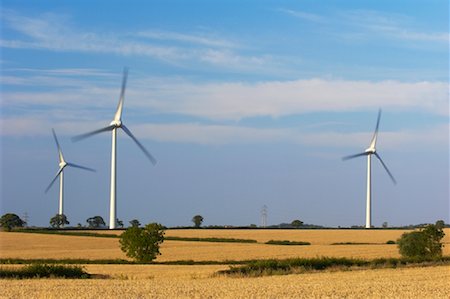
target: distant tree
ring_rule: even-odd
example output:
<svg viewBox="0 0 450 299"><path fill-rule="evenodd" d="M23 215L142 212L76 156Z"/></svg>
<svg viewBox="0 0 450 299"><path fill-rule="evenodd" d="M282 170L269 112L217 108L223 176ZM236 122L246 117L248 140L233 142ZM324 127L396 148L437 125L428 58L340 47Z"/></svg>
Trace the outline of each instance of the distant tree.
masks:
<svg viewBox="0 0 450 299"><path fill-rule="evenodd" d="M77 226L77 228L82 228L83 227L81 223L78 223Z"/></svg>
<svg viewBox="0 0 450 299"><path fill-rule="evenodd" d="M70 223L67 219L66 215L62 214L56 214L55 216L50 219L50 225L54 228L59 228L67 224L71 224Z"/></svg>
<svg viewBox="0 0 450 299"><path fill-rule="evenodd" d="M399 249L400 254L405 257L422 258L436 258L442 256L442 245L441 241L445 234L440 226L436 224L431 224L420 230L408 233L404 233L398 241L397 241Z"/></svg>
<svg viewBox="0 0 450 299"><path fill-rule="evenodd" d="M303 224L303 222L297 219L295 221L294 219L291 223L291 225L295 228L300 228Z"/></svg>
<svg viewBox="0 0 450 299"><path fill-rule="evenodd" d="M436 224L435 224L438 229L443 229L445 227L445 223L444 220L440 220L436 221Z"/></svg>
<svg viewBox="0 0 450 299"><path fill-rule="evenodd" d="M3 229L7 231L11 231L12 228L18 227L22 227L27 223L21 219L18 215L11 213L6 213L8 214L4 214L0 219L0 225Z"/></svg>
<svg viewBox="0 0 450 299"><path fill-rule="evenodd" d="M156 223L147 224L143 229L137 226L133 226L129 227L126 231L121 234L119 242L121 246L121 250L126 253L127 256L136 260L140 262L149 262L155 259L157 255L160 255L159 246L164 240L164 227L160 224Z"/></svg>
<svg viewBox="0 0 450 299"><path fill-rule="evenodd" d="M106 225L102 217L100 216L96 216L89 218L85 221L88 223L89 228L97 228L104 227Z"/></svg>
<svg viewBox="0 0 450 299"><path fill-rule="evenodd" d="M136 219L132 219L134 220L129 221L130 225L133 227L138 227L142 224Z"/></svg>
<svg viewBox="0 0 450 299"><path fill-rule="evenodd" d="M385 228L389 227L388 226L388 221L387 223L386 221L382 223L382 227Z"/></svg>
<svg viewBox="0 0 450 299"><path fill-rule="evenodd" d="M198 228L200 227L204 219L201 215L196 215L192 218L192 222L193 222L195 227Z"/></svg>
<svg viewBox="0 0 450 299"><path fill-rule="evenodd" d="M255 224L250 224L250 228L255 228L258 226Z"/></svg>
<svg viewBox="0 0 450 299"><path fill-rule="evenodd" d="M117 218L116 221L118 227L123 228L124 226L123 221L122 221Z"/></svg>

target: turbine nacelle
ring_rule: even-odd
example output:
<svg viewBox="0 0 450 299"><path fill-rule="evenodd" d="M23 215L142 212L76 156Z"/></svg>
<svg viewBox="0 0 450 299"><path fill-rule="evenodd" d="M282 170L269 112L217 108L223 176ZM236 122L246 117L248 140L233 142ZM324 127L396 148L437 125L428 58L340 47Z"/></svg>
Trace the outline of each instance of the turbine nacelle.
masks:
<svg viewBox="0 0 450 299"><path fill-rule="evenodd" d="M68 165L67 162L65 162L64 160L59 163L59 168L62 169Z"/></svg>
<svg viewBox="0 0 450 299"><path fill-rule="evenodd" d="M374 148L369 147L369 149L368 147L365 151L365 153L370 154L375 154L376 153L376 149Z"/></svg>
<svg viewBox="0 0 450 299"><path fill-rule="evenodd" d="M110 124L110 126L115 126L113 127L120 128L122 125L122 123L120 119L118 120L114 119Z"/></svg>

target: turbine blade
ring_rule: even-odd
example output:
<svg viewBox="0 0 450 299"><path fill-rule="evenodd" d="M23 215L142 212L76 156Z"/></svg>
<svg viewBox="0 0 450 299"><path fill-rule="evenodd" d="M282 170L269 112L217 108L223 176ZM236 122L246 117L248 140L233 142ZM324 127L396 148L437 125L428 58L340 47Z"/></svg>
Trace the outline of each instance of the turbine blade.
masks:
<svg viewBox="0 0 450 299"><path fill-rule="evenodd" d="M127 135L132 138L135 142L148 158L152 163L154 165L155 165L157 161L156 160L145 148L136 138L126 126L122 124L121 128L122 128Z"/></svg>
<svg viewBox="0 0 450 299"><path fill-rule="evenodd" d="M72 137L72 141L79 141L83 139L87 138L93 135L95 135L99 133L112 130L115 126L114 125L110 125L108 126L94 131L79 135Z"/></svg>
<svg viewBox="0 0 450 299"><path fill-rule="evenodd" d="M123 76L121 92L118 105L117 108L114 118L114 120L118 121L121 120L122 112L123 108L124 96L126 87L128 72L128 68L125 67L124 69Z"/></svg>
<svg viewBox="0 0 450 299"><path fill-rule="evenodd" d="M375 155L379 160L384 168L387 172L394 184L396 184L397 183L394 177L390 171L381 158L378 153L375 152Z"/></svg>
<svg viewBox="0 0 450 299"><path fill-rule="evenodd" d="M377 137L378 133L380 120L381 116L381 109L379 109L378 114L376 126L373 137L372 138L370 145L370 148L375 148L376 146Z"/></svg>
<svg viewBox="0 0 450 299"><path fill-rule="evenodd" d="M73 163L67 162L67 165L73 167L77 168L82 169L93 172L96 172L96 170L94 169L79 165Z"/></svg>
<svg viewBox="0 0 450 299"><path fill-rule="evenodd" d="M58 151L62 150L61 149L60 145L57 138L54 128L52 128L52 132L55 142L57 146Z"/></svg>
<svg viewBox="0 0 450 299"><path fill-rule="evenodd" d="M45 188L45 193L49 192L48 191L52 186L60 174L62 172L64 167L62 168L60 168L54 178L50 183L46 189Z"/></svg>
<svg viewBox="0 0 450 299"><path fill-rule="evenodd" d="M52 127L52 132L55 142L57 146L58 152L59 160L60 164L64 160L61 148L59 143L54 129Z"/></svg>
<svg viewBox="0 0 450 299"><path fill-rule="evenodd" d="M343 161L355 158L360 156L364 156L368 154L369 153L364 152L362 153L360 153L356 154L343 157L342 160L345 160Z"/></svg>

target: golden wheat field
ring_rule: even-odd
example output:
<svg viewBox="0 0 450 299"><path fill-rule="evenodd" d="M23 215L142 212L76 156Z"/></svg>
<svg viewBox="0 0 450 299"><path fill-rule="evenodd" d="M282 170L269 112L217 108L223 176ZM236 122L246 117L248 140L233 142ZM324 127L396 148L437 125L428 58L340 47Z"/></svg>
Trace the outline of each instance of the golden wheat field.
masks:
<svg viewBox="0 0 450 299"><path fill-rule="evenodd" d="M212 277L213 273L225 266L168 266L154 265L148 266L132 265L105 265L101 266L87 265L87 270L92 273L104 273L113 275L114 279L66 280L58 279L0 280L0 298L448 298L450 293L450 266L419 268L363 270L344 272L328 272L252 278L242 278Z"/></svg>
<svg viewBox="0 0 450 299"><path fill-rule="evenodd" d="M204 298L450 298L450 266L440 266L420 268L361 270L342 272L326 272L254 278L233 278L213 275L219 270L228 269L228 265L191 265L187 266L163 265L83 265L89 273L110 277L106 279L72 280L52 279L0 280L1 298ZM252 239L259 240L257 244L167 241L163 243L158 261L190 260L203 261L245 260L249 259L326 256L367 258L399 256L397 246L383 244L388 240L396 240L405 231L399 230L211 230L167 230L166 236L191 237L207 237ZM6 232L0 232L0 258L66 258L105 259L126 258L119 248L118 239ZM262 243L270 239L312 242L311 246L293 246L267 245ZM444 255L450 255L449 240L450 230L446 229ZM365 245L330 245L339 242L370 243ZM109 233L107 230L98 233ZM21 267L15 265L5 267Z"/></svg>
<svg viewBox="0 0 450 299"><path fill-rule="evenodd" d="M158 261L193 260L202 261L247 260L251 259L325 256L362 258L399 257L397 246L384 244L389 240L395 240L405 231L399 230L373 230L369 231L359 230L280 230L278 235L278 230L168 230L166 236L195 237L215 237L255 239L261 242L272 239L298 241L309 241L313 245L307 246L292 246L270 245L259 243L222 243L175 241L166 241L162 244L161 251L162 255L157 258ZM0 258L65 258L106 259L127 258L119 247L118 239L72 236L14 233L0 232ZM363 245L330 245L339 242L374 243ZM443 243L449 244L450 229L446 229L446 236ZM450 244L444 247L444 255L450 255Z"/></svg>

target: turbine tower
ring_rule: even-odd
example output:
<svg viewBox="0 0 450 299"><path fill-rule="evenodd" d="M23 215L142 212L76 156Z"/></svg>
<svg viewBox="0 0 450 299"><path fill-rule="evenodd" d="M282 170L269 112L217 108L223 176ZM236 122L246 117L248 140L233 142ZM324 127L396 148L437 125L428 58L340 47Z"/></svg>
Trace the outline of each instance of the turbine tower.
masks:
<svg viewBox="0 0 450 299"><path fill-rule="evenodd" d="M114 117L109 126L84 134L73 137L72 140L75 141L81 140L94 135L107 131L111 131L112 133L111 169L110 196L110 210L109 229L115 229L117 221L116 210L116 171L117 173L116 163L117 130L120 128L134 141L152 163L154 165L156 164L156 160L135 137L131 132L123 123L121 119L123 107L125 91L128 73L128 69L124 68L121 92L118 105Z"/></svg>
<svg viewBox="0 0 450 299"><path fill-rule="evenodd" d="M64 200L63 202L64 196L64 168L68 166L76 168L78 168L94 172L96 171L93 169L65 161L61 148L59 143L54 129L52 129L53 136L58 150L59 165L59 169L56 175L45 190L45 193L49 192L48 191L52 186L58 177L60 178L60 184L59 203L58 215L63 215L64 213Z"/></svg>
<svg viewBox="0 0 450 299"><path fill-rule="evenodd" d="M376 145L379 126L381 115L381 109L379 109L377 121L375 131L369 146L364 152L348 156L341 158L344 160L355 158L361 156L367 156L367 180L366 203L366 221L365 228L371 228L371 215L372 217L371 210L371 156L374 155L379 160L386 171L390 177L394 184L396 184L396 181L394 177L376 150Z"/></svg>

